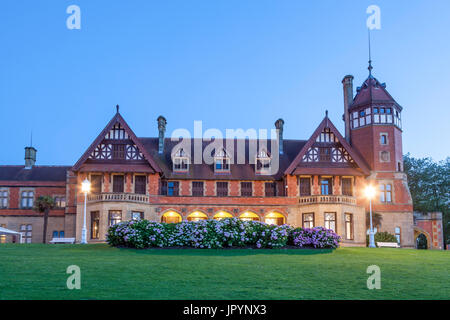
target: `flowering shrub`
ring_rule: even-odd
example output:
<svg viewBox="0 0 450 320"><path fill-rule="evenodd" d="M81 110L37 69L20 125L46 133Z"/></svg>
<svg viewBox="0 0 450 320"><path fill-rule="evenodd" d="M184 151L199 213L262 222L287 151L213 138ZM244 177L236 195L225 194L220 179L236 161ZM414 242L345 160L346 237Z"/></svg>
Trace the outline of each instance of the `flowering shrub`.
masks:
<svg viewBox="0 0 450 320"><path fill-rule="evenodd" d="M338 246L339 237L330 230L326 230L322 228L306 229L294 229L287 225L270 225L257 221L243 221L236 218L228 218L221 220L203 220L195 222L184 222L172 224L152 222L145 220L125 221L110 227L107 236L107 242L113 246L125 246L137 248L160 247L188 246L198 248L250 247L263 248L281 248L287 246L290 239L292 244L299 247L310 246L325 248L334 248ZM315 232L303 233L308 230L315 230Z"/></svg>
<svg viewBox="0 0 450 320"><path fill-rule="evenodd" d="M326 248L338 248L340 240L340 236L331 230L320 227L315 227L313 228L300 228L294 229L291 233L291 242L294 246L303 247Z"/></svg>

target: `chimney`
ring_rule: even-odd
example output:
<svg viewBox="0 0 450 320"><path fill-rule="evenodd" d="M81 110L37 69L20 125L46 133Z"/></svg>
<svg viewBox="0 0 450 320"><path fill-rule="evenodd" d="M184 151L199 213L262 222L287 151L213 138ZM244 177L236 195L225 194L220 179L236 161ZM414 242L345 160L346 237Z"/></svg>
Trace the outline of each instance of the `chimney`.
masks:
<svg viewBox="0 0 450 320"><path fill-rule="evenodd" d="M160 116L157 118L159 135L158 152L160 154L162 154L164 150L164 133L165 135L167 121L166 120L163 116Z"/></svg>
<svg viewBox="0 0 450 320"><path fill-rule="evenodd" d="M349 144L350 142L350 117L349 108L350 106L353 102L353 81L354 77L351 75L346 75L342 81L343 85L344 103L344 112L343 119L345 123L345 139L346 139Z"/></svg>
<svg viewBox="0 0 450 320"><path fill-rule="evenodd" d="M29 146L31 147L25 147L25 167L26 169L30 169L35 165L36 159L36 154L37 150L33 147Z"/></svg>
<svg viewBox="0 0 450 320"><path fill-rule="evenodd" d="M284 120L280 118L275 122L275 126L277 130L279 145L279 154L283 154L283 132Z"/></svg>

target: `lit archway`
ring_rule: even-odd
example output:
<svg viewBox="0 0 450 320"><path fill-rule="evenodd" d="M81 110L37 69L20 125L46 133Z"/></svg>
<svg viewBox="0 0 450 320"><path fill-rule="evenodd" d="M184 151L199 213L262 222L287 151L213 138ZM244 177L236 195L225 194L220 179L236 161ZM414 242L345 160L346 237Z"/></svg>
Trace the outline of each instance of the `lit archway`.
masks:
<svg viewBox="0 0 450 320"><path fill-rule="evenodd" d="M259 216L255 213L250 211L247 211L245 212L239 216L239 219L245 221L258 221L260 220Z"/></svg>
<svg viewBox="0 0 450 320"><path fill-rule="evenodd" d="M275 225L281 225L285 224L285 216L278 212L271 212L265 216L265 223Z"/></svg>
<svg viewBox="0 0 450 320"><path fill-rule="evenodd" d="M161 218L161 222L170 223L178 223L182 221L182 218L180 214L175 211L168 211L164 213Z"/></svg>
<svg viewBox="0 0 450 320"><path fill-rule="evenodd" d="M187 216L187 220L190 221L194 221L207 220L208 218L206 214L200 211L195 211L193 212Z"/></svg>
<svg viewBox="0 0 450 320"><path fill-rule="evenodd" d="M225 211L220 211L216 213L213 217L213 219L218 220L220 220L226 218L233 218L232 214L229 213Z"/></svg>

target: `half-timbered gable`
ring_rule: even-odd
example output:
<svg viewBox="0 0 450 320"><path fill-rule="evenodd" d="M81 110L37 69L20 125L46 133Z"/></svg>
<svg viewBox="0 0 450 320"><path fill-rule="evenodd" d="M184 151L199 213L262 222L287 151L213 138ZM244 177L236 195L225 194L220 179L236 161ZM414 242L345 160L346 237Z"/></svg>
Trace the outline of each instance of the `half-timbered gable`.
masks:
<svg viewBox="0 0 450 320"><path fill-rule="evenodd" d="M103 171L109 168L114 170L119 169L122 171L126 168L136 172L160 172L160 168L147 151L140 140L135 135L131 129L127 124L118 111L117 113L74 166L71 170L78 171Z"/></svg>
<svg viewBox="0 0 450 320"><path fill-rule="evenodd" d="M284 173L289 174L320 174L327 173L328 169L333 170L334 174L361 175L366 175L370 172L368 166L355 150L351 147L338 131L327 116L324 119Z"/></svg>

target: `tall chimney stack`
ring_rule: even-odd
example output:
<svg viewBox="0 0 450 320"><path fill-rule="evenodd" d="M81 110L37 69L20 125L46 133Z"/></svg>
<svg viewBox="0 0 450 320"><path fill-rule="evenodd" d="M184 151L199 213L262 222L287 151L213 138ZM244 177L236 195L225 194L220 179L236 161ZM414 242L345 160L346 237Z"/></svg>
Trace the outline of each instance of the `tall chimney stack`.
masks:
<svg viewBox="0 0 450 320"><path fill-rule="evenodd" d="M160 154L162 154L164 150L164 136L165 134L167 121L166 120L163 116L160 116L157 118L159 135L158 152Z"/></svg>
<svg viewBox="0 0 450 320"><path fill-rule="evenodd" d="M32 146L28 147L25 147L25 167L26 169L30 169L35 165L36 159L36 154L37 150L33 147Z"/></svg>
<svg viewBox="0 0 450 320"><path fill-rule="evenodd" d="M283 132L284 120L280 118L275 122L275 126L277 130L279 145L279 154L283 154Z"/></svg>
<svg viewBox="0 0 450 320"><path fill-rule="evenodd" d="M349 144L350 142L350 117L349 108L350 106L353 102L353 81L354 77L351 75L346 75L342 81L343 85L344 101L344 112L343 119L345 123L345 139L346 139Z"/></svg>

